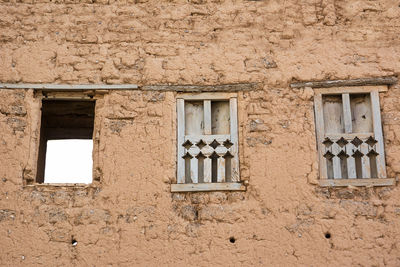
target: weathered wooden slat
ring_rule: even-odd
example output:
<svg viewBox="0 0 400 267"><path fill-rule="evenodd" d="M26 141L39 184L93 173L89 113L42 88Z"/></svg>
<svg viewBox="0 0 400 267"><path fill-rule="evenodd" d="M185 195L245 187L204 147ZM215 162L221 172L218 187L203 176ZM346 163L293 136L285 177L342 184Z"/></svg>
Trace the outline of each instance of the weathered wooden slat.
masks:
<svg viewBox="0 0 400 267"><path fill-rule="evenodd" d="M97 99L103 95L105 90L100 90L96 90L96 93L94 93L94 90L80 90L82 91L76 90L75 91L69 90L64 91L60 90L55 90L53 91L46 91L46 93L43 97L43 100L55 99L58 100L92 100ZM103 93L99 94L100 91Z"/></svg>
<svg viewBox="0 0 400 267"><path fill-rule="evenodd" d="M197 165L198 171L198 183L204 183L204 157L200 157L200 159L198 156L198 162L197 160L198 167Z"/></svg>
<svg viewBox="0 0 400 267"><path fill-rule="evenodd" d="M197 184L171 184L171 192L189 192L198 191L196 192L203 191L246 191L246 187L240 183L201 183Z"/></svg>
<svg viewBox="0 0 400 267"><path fill-rule="evenodd" d="M345 133L347 134L341 133L337 134L333 133L326 134L325 133L324 138L328 138L327 137L332 140L338 140L343 137L346 140L352 140L356 137L357 137L362 140L368 139L370 136L374 137L374 133L370 132L368 133Z"/></svg>
<svg viewBox="0 0 400 267"><path fill-rule="evenodd" d="M212 85L149 85L139 86L135 84L114 84L110 85L104 84L78 84L74 85L66 84L20 84L4 83L0 83L0 89L32 89L49 91L56 90L64 91L67 90L76 91L83 90L133 90L156 91L165 91L188 92L234 92L245 91L258 90L260 86L256 83L242 83L234 84Z"/></svg>
<svg viewBox="0 0 400 267"><path fill-rule="evenodd" d="M322 88L315 88L313 92L318 93L329 95L339 95L345 93L352 93L350 94L359 93L368 93L374 90L378 90L380 92L385 92L388 90L387 86L363 86L359 87L342 87Z"/></svg>
<svg viewBox="0 0 400 267"><path fill-rule="evenodd" d="M319 180L319 182L320 186L325 187L336 187L355 186L365 186L369 187L376 186L390 186L395 184L395 179L391 178L372 178L370 179L327 179Z"/></svg>
<svg viewBox="0 0 400 267"><path fill-rule="evenodd" d="M340 148L338 144L334 143L332 146L332 152L335 156L333 158L333 167L334 179L341 179L342 177L341 169L341 165L340 158L336 155L338 155L341 149Z"/></svg>
<svg viewBox="0 0 400 267"><path fill-rule="evenodd" d="M4 83L0 83L0 89L38 89L46 91L53 91L51 90L58 91L56 90L65 91L69 91L92 90L137 90L139 87L135 84L117 84L113 85L99 84L79 84L75 85L63 84L18 84Z"/></svg>
<svg viewBox="0 0 400 267"><path fill-rule="evenodd" d="M190 170L191 174L191 177L192 183L198 183L198 159L195 157L193 157L190 161L191 166Z"/></svg>
<svg viewBox="0 0 400 267"><path fill-rule="evenodd" d="M182 98L186 100L225 100L229 99L233 97L237 97L237 93L225 93L217 92L215 93L186 93L180 94L176 97L178 98Z"/></svg>
<svg viewBox="0 0 400 267"><path fill-rule="evenodd" d="M362 178L371 178L370 167L370 161L368 156L367 155L369 151L368 146L368 145L364 143L362 144L361 145L361 153L363 153L362 162Z"/></svg>
<svg viewBox="0 0 400 267"><path fill-rule="evenodd" d="M189 140L193 143L196 143L200 141L201 140L203 140L203 142L209 143L213 141L214 139L220 143L222 143L226 140L228 139L229 140L231 139L231 135L187 135L184 137L184 141Z"/></svg>
<svg viewBox="0 0 400 267"><path fill-rule="evenodd" d="M212 133L211 124L211 101L209 100L204 100L204 133L205 135L209 135Z"/></svg>
<svg viewBox="0 0 400 267"><path fill-rule="evenodd" d="M344 123L345 133L352 133L352 122L350 104L350 98L349 94L342 94L343 113Z"/></svg>
<svg viewBox="0 0 400 267"><path fill-rule="evenodd" d="M211 183L212 171L212 162L211 158L208 158L208 157L204 159L204 183ZM204 156L210 156L208 155L210 154L206 155Z"/></svg>
<svg viewBox="0 0 400 267"><path fill-rule="evenodd" d="M356 177L356 171L355 160L353 156L352 157L353 153L354 146L353 144L349 142L346 146L346 151L349 157L347 159L347 165L348 175L348 179L355 179Z"/></svg>
<svg viewBox="0 0 400 267"><path fill-rule="evenodd" d="M351 134L352 132L352 119L350 103L350 96L347 92L347 94L342 94L343 113L344 123L344 130L346 134ZM355 138L353 136L349 136L343 137L343 135L340 136L347 140L349 142L346 146L346 151L348 156L350 156L346 159L347 173L347 177L348 179L352 179L356 178L356 174L355 161L353 157L350 155L352 155L353 145L349 141Z"/></svg>
<svg viewBox="0 0 400 267"><path fill-rule="evenodd" d="M220 182L225 182L225 159L223 157L219 157L218 160L218 174L217 181Z"/></svg>
<svg viewBox="0 0 400 267"><path fill-rule="evenodd" d="M384 154L384 144L383 139L382 126L380 110L379 95L378 91L374 91L370 93L372 94L371 95L372 115L375 138L378 141L376 145L376 152L379 154L376 159L377 159L377 169L378 177L381 178L386 178L386 166Z"/></svg>
<svg viewBox="0 0 400 267"><path fill-rule="evenodd" d="M185 183L190 183L192 182L191 177L191 164L190 159L186 158L185 159Z"/></svg>
<svg viewBox="0 0 400 267"><path fill-rule="evenodd" d="M231 181L233 182L237 182L241 179L240 178L239 172L240 174L239 165L239 154L238 147L239 149L238 140L238 117L237 102L237 98L230 98L230 130L231 136L230 140L233 144L233 145L230 150L233 157L231 160Z"/></svg>
<svg viewBox="0 0 400 267"><path fill-rule="evenodd" d="M379 85L389 85L396 84L398 81L397 77L393 76L386 77L380 77L360 78L356 79L338 80L328 80L314 81L298 82L290 84L291 88L302 88L306 87L319 88L327 88L339 86L356 86Z"/></svg>
<svg viewBox="0 0 400 267"><path fill-rule="evenodd" d="M185 148L181 145L184 143L185 139L184 137L185 133L185 108L184 106L185 104L183 99L177 99L177 152L178 156L177 163L177 182L183 184L181 183L185 183L185 161L182 157L184 156Z"/></svg>
<svg viewBox="0 0 400 267"><path fill-rule="evenodd" d="M319 173L320 179L326 179L328 178L327 171L327 165L326 160L324 156L324 146L322 142L323 142L324 136L324 125L323 110L322 95L318 93L314 95L314 99L315 117L316 123L315 128L316 126L317 143L319 159Z"/></svg>
<svg viewBox="0 0 400 267"><path fill-rule="evenodd" d="M245 91L258 90L260 86L256 83L239 83L235 84L211 85L145 85L140 87L141 90L156 91L166 91L189 92L234 92ZM201 99L207 99L206 97Z"/></svg>

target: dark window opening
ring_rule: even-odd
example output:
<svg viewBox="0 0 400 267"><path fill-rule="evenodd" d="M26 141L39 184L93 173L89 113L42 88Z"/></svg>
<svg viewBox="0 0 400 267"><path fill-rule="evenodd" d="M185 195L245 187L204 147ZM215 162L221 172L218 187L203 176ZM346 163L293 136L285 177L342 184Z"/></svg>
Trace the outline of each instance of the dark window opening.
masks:
<svg viewBox="0 0 400 267"><path fill-rule="evenodd" d="M92 179L92 152L93 144L92 140L94 123L95 107L95 101L81 100L46 100L42 100L42 108L40 138L36 182L41 183L91 183Z"/></svg>

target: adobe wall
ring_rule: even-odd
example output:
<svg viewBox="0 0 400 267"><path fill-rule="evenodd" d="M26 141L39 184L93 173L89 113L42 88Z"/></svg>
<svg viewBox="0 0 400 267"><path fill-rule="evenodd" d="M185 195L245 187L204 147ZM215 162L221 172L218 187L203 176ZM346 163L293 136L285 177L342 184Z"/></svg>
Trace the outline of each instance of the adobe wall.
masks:
<svg viewBox="0 0 400 267"><path fill-rule="evenodd" d="M400 192L399 187L326 189L316 185L318 168L314 122L312 90L290 89L290 82L298 80L338 79L398 75L400 68L400 9L398 1L305 0L301 1L174 1L170 2L146 1L24 1L0 1L0 82L16 83L121 84L200 84L259 83L260 90L240 92L238 100L241 178L251 182L246 192L170 193L170 183L176 180L176 92L115 91L105 94L101 105L97 106L96 121L101 125L98 154L103 178L97 188L79 188L23 187L22 176L31 160L32 144L36 139L32 121L38 120L37 99L32 90L0 90L0 265L91 266L252 266L355 266L400 266ZM381 102L388 177L398 178L400 171L400 85L395 85L381 95ZM78 245L72 246L71 239L77 239Z"/></svg>

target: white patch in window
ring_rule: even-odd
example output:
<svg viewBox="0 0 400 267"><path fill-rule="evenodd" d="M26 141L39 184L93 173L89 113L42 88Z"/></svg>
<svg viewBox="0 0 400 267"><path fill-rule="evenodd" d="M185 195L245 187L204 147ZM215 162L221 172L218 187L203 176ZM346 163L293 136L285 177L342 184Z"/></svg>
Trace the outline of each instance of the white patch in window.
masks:
<svg viewBox="0 0 400 267"><path fill-rule="evenodd" d="M45 174L44 183L81 183L88 184L92 182L92 168L93 162L92 158L93 142L92 140L80 139L70 139L66 140L49 140L47 143L45 170Z"/></svg>

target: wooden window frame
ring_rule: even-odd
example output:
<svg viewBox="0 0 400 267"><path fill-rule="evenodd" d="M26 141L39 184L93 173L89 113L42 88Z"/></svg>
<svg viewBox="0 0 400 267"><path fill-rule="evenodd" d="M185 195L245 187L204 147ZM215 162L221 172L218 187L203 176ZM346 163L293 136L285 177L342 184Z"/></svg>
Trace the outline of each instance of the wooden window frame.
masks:
<svg viewBox="0 0 400 267"><path fill-rule="evenodd" d="M247 188L240 182L238 143L238 127L237 104L237 93L188 93L178 95L177 100L177 184L171 184L171 192L187 192L210 191L243 191ZM211 176L204 174L203 183L194 183L198 181L197 174L192 177L193 173L195 173L198 167L195 157L191 161L190 166L197 166L191 173L192 183L185 182L185 159L182 157L193 148L187 149L182 145L188 140L192 140L192 143L202 140L208 144L213 140L217 140L221 145L225 140L229 139L233 146L227 148L223 147L226 150L233 156L231 160L231 181L225 183L225 174L218 173L218 182L211 182ZM191 135L185 135L185 101L203 101L204 123L204 134L199 136ZM211 102L221 100L229 101L230 131L228 135L211 135ZM211 159L205 154L210 163L204 163L204 173L211 170ZM204 149L199 150L203 152ZM221 155L218 162L222 157Z"/></svg>
<svg viewBox="0 0 400 267"><path fill-rule="evenodd" d="M90 91L57 91L59 90L45 91L37 90L34 94L34 105L31 106L32 120L30 147L34 148L30 152L30 158L26 168L30 172L23 172L23 183L24 187L51 188L58 188L62 187L69 188L96 188L100 186L100 181L102 180L101 173L97 171L99 169L99 138L101 126L100 124L101 120L95 115L93 128L93 134L92 138L93 142L93 151L92 182L88 184L78 183L49 183L39 182L37 174L38 170L40 140L41 136L42 113L41 109L43 100L56 100L79 101L92 101L96 102L95 107L95 113L98 114L98 109L104 104L104 92L92 90Z"/></svg>
<svg viewBox="0 0 400 267"><path fill-rule="evenodd" d="M387 86L360 86L358 87L344 87L318 88L314 89L314 103L317 141L319 160L319 185L324 187L329 186L389 186L395 184L395 179L386 177L386 169L384 147L380 109L379 96L379 92L383 92L387 91ZM342 137L346 139L354 138L356 136L363 138L367 138L372 135L378 142L374 146L379 155L376 156L377 172L378 177L366 178L332 178L328 179L327 165L323 151L325 150L323 142L328 138L335 140ZM372 118L373 133L352 133L352 120L350 108L350 94L370 94ZM323 95L342 95L342 102L344 125L344 134L326 134L325 129L323 111ZM347 166L350 173L354 166Z"/></svg>

